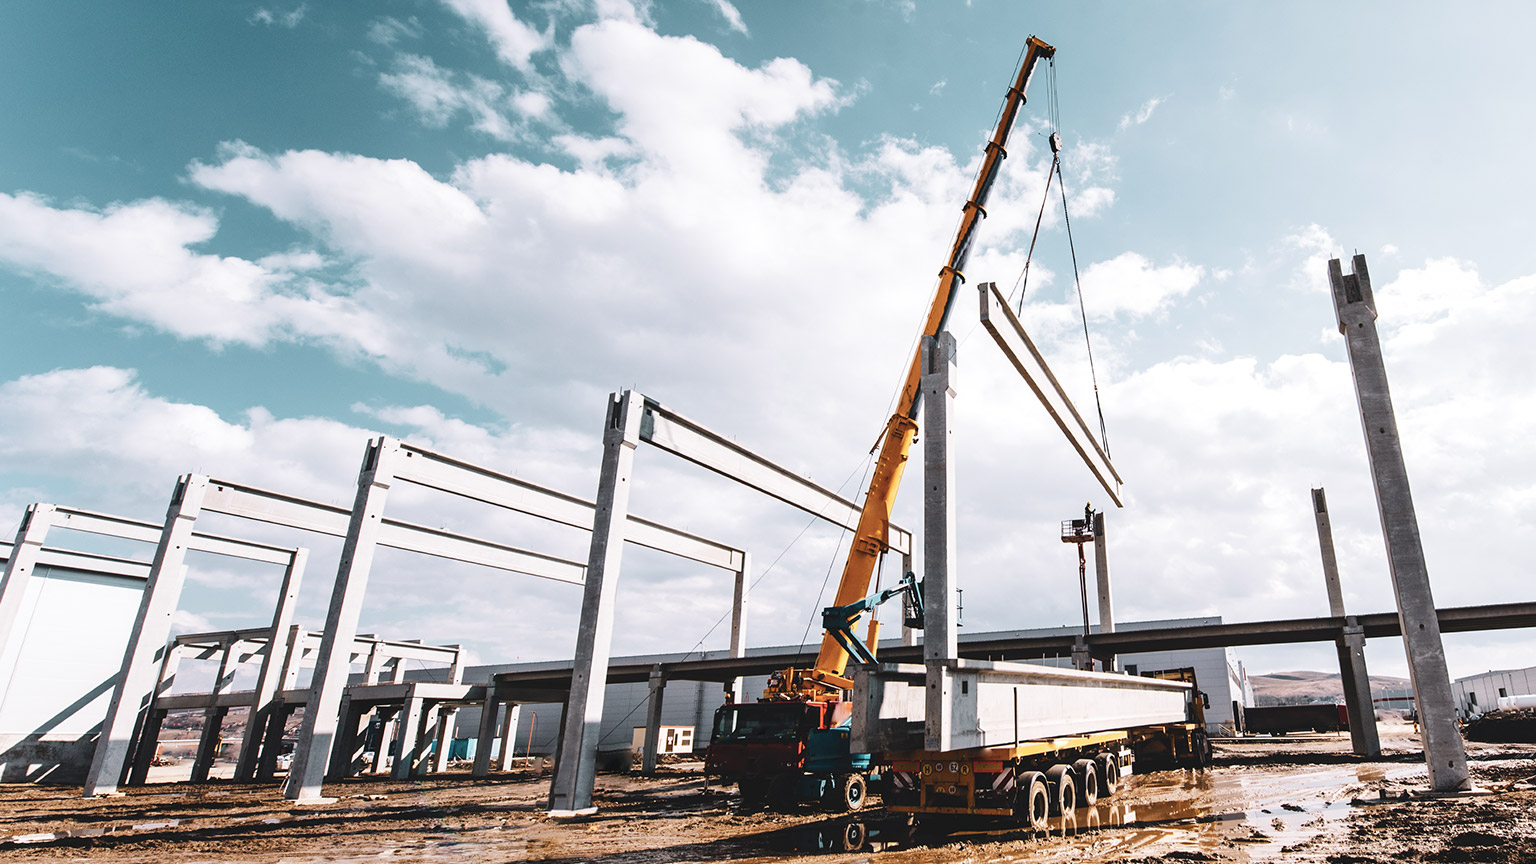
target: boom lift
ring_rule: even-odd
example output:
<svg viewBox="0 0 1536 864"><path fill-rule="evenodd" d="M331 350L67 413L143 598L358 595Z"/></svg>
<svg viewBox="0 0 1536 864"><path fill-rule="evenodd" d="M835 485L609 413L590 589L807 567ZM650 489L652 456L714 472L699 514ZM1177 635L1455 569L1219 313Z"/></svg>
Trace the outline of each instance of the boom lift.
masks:
<svg viewBox="0 0 1536 864"><path fill-rule="evenodd" d="M850 810L861 806L870 757L848 755L848 694L854 683L845 674L858 615L873 605L858 610L825 633L816 662L810 669L788 668L772 675L760 703L722 706L716 714L714 732L706 756L706 776L739 784L744 798L771 797L782 803L826 796ZM888 550L887 532L899 485L918 429L917 414L920 406L921 348L914 352L895 410L881 432L877 458L832 608L853 610L865 596L882 555ZM935 336L943 330L964 272L992 185L1007 154L1006 144L1038 62L1053 57L1056 48L1030 35L1016 78L1009 91L969 199L963 206L961 221L924 322L922 335ZM865 642L871 659L877 643L878 628L872 621Z"/></svg>

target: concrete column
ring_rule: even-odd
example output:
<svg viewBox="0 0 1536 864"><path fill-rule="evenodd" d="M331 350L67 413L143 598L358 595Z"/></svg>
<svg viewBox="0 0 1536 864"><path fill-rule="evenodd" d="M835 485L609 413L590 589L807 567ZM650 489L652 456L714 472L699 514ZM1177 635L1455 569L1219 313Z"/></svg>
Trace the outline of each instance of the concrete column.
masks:
<svg viewBox="0 0 1536 864"><path fill-rule="evenodd" d="M350 673L350 658L389 489L394 480L394 467L401 454L397 440L385 437L369 442L358 481L358 489L342 553L294 759L283 793L288 801L320 800L328 757L336 731L339 704Z"/></svg>
<svg viewBox="0 0 1536 864"><path fill-rule="evenodd" d="M163 710L150 709L136 737L133 759L128 778L127 786L143 786L147 781L147 776L155 757L158 746L158 739L167 712Z"/></svg>
<svg viewBox="0 0 1536 864"><path fill-rule="evenodd" d="M1345 618L1346 624L1336 642L1342 684L1349 721L1353 753L1368 758L1376 758L1382 755L1368 674L1364 656L1364 632L1355 619L1346 614L1324 488L1311 489L1331 618Z"/></svg>
<svg viewBox="0 0 1536 864"><path fill-rule="evenodd" d="M924 584L925 606L923 654L927 672L925 723L925 748L930 751L952 750L952 677L948 663L958 655L956 597L956 513L955 480L951 458L956 342L946 330L935 337L924 337L921 348L924 373L920 382L923 401L922 440L924 452Z"/></svg>
<svg viewBox="0 0 1536 864"><path fill-rule="evenodd" d="M409 779L414 773L414 768L420 754L421 749L424 702L422 698L415 696L414 692L407 699L398 726L393 751L395 756L391 772L392 779L399 780Z"/></svg>
<svg viewBox="0 0 1536 864"><path fill-rule="evenodd" d="M500 752L498 758L498 771L510 771L516 751L516 738L520 714L520 705L516 703L508 703L502 724ZM534 730L530 729L530 740Z"/></svg>
<svg viewBox="0 0 1536 864"><path fill-rule="evenodd" d="M327 780L342 780L354 775L360 754L360 728L364 718L368 712L364 707L353 703L350 694L344 694L338 709L338 728L335 743L331 750L329 765L326 776Z"/></svg>
<svg viewBox="0 0 1536 864"><path fill-rule="evenodd" d="M604 436L604 449L574 662L569 702L564 713L560 744L549 800L550 814L564 816L595 812L592 797L614 617L613 600L616 591L623 548L635 448L639 439L639 425L643 413L642 397L631 390L610 397Z"/></svg>
<svg viewBox="0 0 1536 864"><path fill-rule="evenodd" d="M657 664L652 668L649 678L649 696L646 725L643 747L642 775L653 776L657 768L663 703L666 681L661 665Z"/></svg>
<svg viewBox="0 0 1536 864"><path fill-rule="evenodd" d="M222 725L228 709L217 704L219 699L230 688L234 675L230 667L232 656L237 644L233 640L223 644L219 668L211 693L211 703L205 708L203 725L190 779L194 783L205 783L217 754L222 730Z"/></svg>
<svg viewBox="0 0 1536 864"><path fill-rule="evenodd" d="M481 707L481 713L477 731L476 748L472 769L472 777L481 778L489 776L492 756L492 751L497 731L497 722L500 706L497 697L495 683L492 679L486 683L486 694Z"/></svg>
<svg viewBox="0 0 1536 864"><path fill-rule="evenodd" d="M1458 726L1439 626L1390 395L1379 336L1375 324L1376 312L1364 255L1354 255L1352 275L1344 276L1338 258L1329 261L1329 274L1340 331L1345 335L1379 508L1411 676L1420 715L1421 736L1432 788L1440 792L1471 788L1464 745Z"/></svg>
<svg viewBox="0 0 1536 864"><path fill-rule="evenodd" d="M24 598L55 511L52 504L38 503L29 506L26 510L0 580L0 652L4 651L23 604ZM0 705L4 702L9 680L9 676L0 678Z"/></svg>
<svg viewBox="0 0 1536 864"><path fill-rule="evenodd" d="M438 711L437 721L436 744L432 767L433 773L442 773L447 770L450 758L450 749L454 739L453 732L458 711L457 707L442 706Z"/></svg>
<svg viewBox="0 0 1536 864"><path fill-rule="evenodd" d="M748 605L749 581L751 569L751 553L743 552L741 569L735 574L733 597L733 603L730 656L734 658L744 658L746 654L746 632ZM745 678L738 677L729 684L735 702L745 702Z"/></svg>
<svg viewBox="0 0 1536 864"><path fill-rule="evenodd" d="M254 777L267 718L272 710L276 695L283 678L287 654L289 633L308 555L308 549L296 548L285 570L269 633L266 652L263 658L248 714L235 775L236 782L247 782Z"/></svg>
<svg viewBox="0 0 1536 864"><path fill-rule="evenodd" d="M376 707L373 713L379 720L379 735L374 752L374 756L369 768L370 773L377 774L383 772L390 762L389 757L395 754L398 725L397 719L400 713L400 709L384 706Z"/></svg>
<svg viewBox="0 0 1536 864"><path fill-rule="evenodd" d="M915 628L909 626L906 622L904 613L902 628L902 645L910 647L917 645L917 635L919 631ZM912 572L912 558L910 552L903 552L901 556L901 572L904 577L906 573Z"/></svg>
<svg viewBox="0 0 1536 864"><path fill-rule="evenodd" d="M173 615L178 605L185 579L185 553L206 493L207 477L199 475L184 475L178 479L168 513L113 693L84 787L85 797L115 793L124 776L128 751L143 712L154 695L160 667L157 661L167 644Z"/></svg>
<svg viewBox="0 0 1536 864"><path fill-rule="evenodd" d="M1098 606L1100 625L1099 633L1115 633L1114 616L1108 558L1105 514L1101 511L1095 514L1093 527L1094 541L1095 569L1098 594ZM1118 664L1114 655L1103 658L1104 671L1115 671Z"/></svg>

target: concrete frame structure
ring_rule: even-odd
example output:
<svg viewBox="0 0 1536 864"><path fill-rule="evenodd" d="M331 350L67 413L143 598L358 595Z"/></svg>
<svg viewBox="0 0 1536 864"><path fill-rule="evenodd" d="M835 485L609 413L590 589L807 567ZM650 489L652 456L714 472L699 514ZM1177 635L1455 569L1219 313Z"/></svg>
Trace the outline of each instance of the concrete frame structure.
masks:
<svg viewBox="0 0 1536 864"><path fill-rule="evenodd" d="M201 512L214 512L345 539L306 708L298 749L283 793L290 801L318 800L335 738L350 665L349 652L336 651L336 645L350 645L355 636L375 547L382 546L575 584L585 582L584 565L478 538L384 518L388 490L396 483L410 483L561 523L590 529L591 503L386 437L368 442L359 476L357 497L351 510L197 475L180 478L165 535L151 575L178 571L185 548L174 539L189 532ZM630 542L737 571L747 562L744 552L646 520L630 519ZM87 794L112 791L94 779ZM93 776L105 777L113 772L93 770ZM117 773L121 774L121 755L116 755Z"/></svg>
<svg viewBox="0 0 1536 864"><path fill-rule="evenodd" d="M616 590L623 538L633 540L633 521L626 518L635 450L642 441L845 528L856 529L861 508L853 502L783 468L732 441L632 390L611 394L604 419L604 452L590 554L569 697L562 719L561 741L547 803L550 814L563 817L593 813L592 792L612 627L612 599ZM891 524L886 537L887 548L907 557L911 552L911 533ZM733 628L733 654L745 654L745 638ZM748 587L743 582L736 596L744 603ZM665 678L657 682L656 699L661 700Z"/></svg>
<svg viewBox="0 0 1536 864"><path fill-rule="evenodd" d="M1329 260L1328 271L1339 329L1345 337L1380 515L1390 568L1420 720L1421 737L1432 789L1444 792L1471 788L1464 743L1456 719L1455 705L1392 402L1376 323L1377 315L1364 255L1353 257L1352 274L1343 275L1339 259Z"/></svg>
<svg viewBox="0 0 1536 864"><path fill-rule="evenodd" d="M1346 614L1324 489L1311 490L1331 617L1346 619L1346 623L1335 643L1340 666L1341 683L1346 703L1353 752L1362 757L1377 758L1382 754L1370 682L1364 655L1365 640L1364 631L1358 620Z"/></svg>
<svg viewBox="0 0 1536 864"><path fill-rule="evenodd" d="M308 553L304 548L284 548L256 542L194 532L190 522L182 518L182 508L199 497L200 490L178 483L164 526L120 517L39 503L27 508L0 590L0 633L8 633L20 600L49 530L56 527L128 540L157 543L156 552L148 573L138 613L86 779L87 794L111 793L123 779L133 741L145 720L145 710L155 694L157 660L161 659L185 575L184 555L191 550L284 566L284 578L270 632L279 633L288 626ZM252 706L259 711L267 707L264 702Z"/></svg>

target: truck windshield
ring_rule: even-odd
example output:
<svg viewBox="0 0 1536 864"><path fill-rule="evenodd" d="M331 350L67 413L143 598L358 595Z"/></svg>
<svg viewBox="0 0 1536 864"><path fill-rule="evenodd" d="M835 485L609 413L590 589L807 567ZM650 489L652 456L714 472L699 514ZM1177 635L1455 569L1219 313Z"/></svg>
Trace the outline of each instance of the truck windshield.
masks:
<svg viewBox="0 0 1536 864"><path fill-rule="evenodd" d="M796 736L801 720L805 715L804 706L790 703L781 705L748 705L724 706L717 712L713 733L713 741L735 741L755 739L791 739Z"/></svg>

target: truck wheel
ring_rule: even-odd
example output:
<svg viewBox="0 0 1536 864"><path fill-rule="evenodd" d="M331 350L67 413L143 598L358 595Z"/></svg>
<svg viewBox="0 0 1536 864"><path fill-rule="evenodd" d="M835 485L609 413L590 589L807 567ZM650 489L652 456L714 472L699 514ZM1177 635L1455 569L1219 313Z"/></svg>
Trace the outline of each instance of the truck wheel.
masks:
<svg viewBox="0 0 1536 864"><path fill-rule="evenodd" d="M1045 775L1038 772L1023 772L1016 778L1014 811L1015 817L1027 821L1032 830L1043 831L1047 830L1050 807L1050 796Z"/></svg>
<svg viewBox="0 0 1536 864"><path fill-rule="evenodd" d="M1103 752L1094 757L1099 769L1100 797L1108 797L1114 794L1117 788L1120 775L1118 761L1113 753Z"/></svg>
<svg viewBox="0 0 1536 864"><path fill-rule="evenodd" d="M836 798L836 804L848 812L861 810L866 801L867 791L867 782L862 774L848 774L837 777L835 790Z"/></svg>
<svg viewBox="0 0 1536 864"><path fill-rule="evenodd" d="M1049 815L1058 816L1072 813L1076 808L1077 798L1071 768L1063 764L1057 764L1046 771L1049 800Z"/></svg>
<svg viewBox="0 0 1536 864"><path fill-rule="evenodd" d="M1193 752L1192 759L1193 767L1201 769L1208 767L1213 760L1213 749L1208 734L1204 728L1197 728L1191 734L1191 743Z"/></svg>
<svg viewBox="0 0 1536 864"><path fill-rule="evenodd" d="M863 848L867 837L867 827L863 822L851 821L844 825L841 838L842 851L849 852L856 852Z"/></svg>
<svg viewBox="0 0 1536 864"><path fill-rule="evenodd" d="M1078 806L1083 807L1093 807L1100 794L1097 763L1093 759L1085 758L1076 760L1072 766L1072 771L1078 790Z"/></svg>

